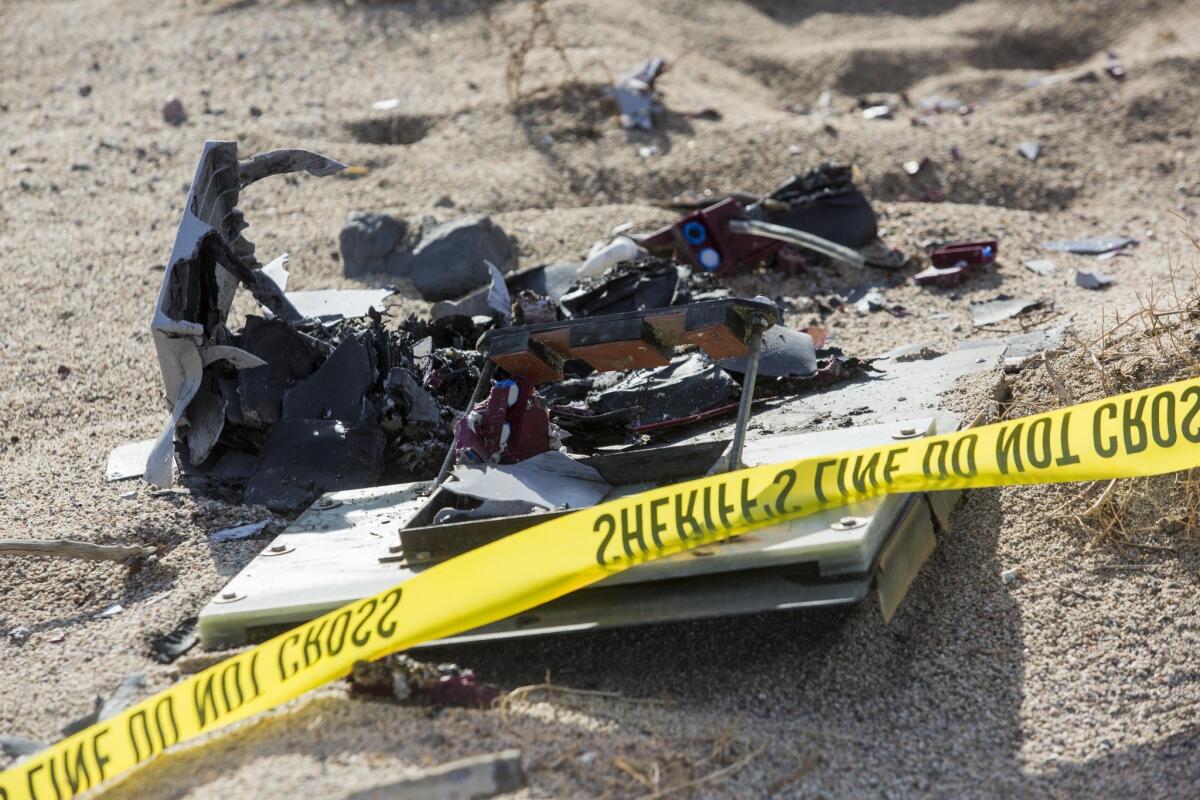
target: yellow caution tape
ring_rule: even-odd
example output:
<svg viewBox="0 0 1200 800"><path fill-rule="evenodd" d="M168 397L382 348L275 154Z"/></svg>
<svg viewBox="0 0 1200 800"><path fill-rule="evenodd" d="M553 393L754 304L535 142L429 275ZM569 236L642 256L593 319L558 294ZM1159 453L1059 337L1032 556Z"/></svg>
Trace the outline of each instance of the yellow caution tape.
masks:
<svg viewBox="0 0 1200 800"><path fill-rule="evenodd" d="M191 677L108 720L73 735L0 774L0 800L63 800L120 774L176 744L269 709L350 672L355 661L376 659L425 641L454 635L535 607L633 565L827 508L883 494L1153 475L1200 466L1200 380L1190 380L956 433L903 441L884 446L717 475L649 491L557 518L435 566L397 587L333 611Z"/></svg>

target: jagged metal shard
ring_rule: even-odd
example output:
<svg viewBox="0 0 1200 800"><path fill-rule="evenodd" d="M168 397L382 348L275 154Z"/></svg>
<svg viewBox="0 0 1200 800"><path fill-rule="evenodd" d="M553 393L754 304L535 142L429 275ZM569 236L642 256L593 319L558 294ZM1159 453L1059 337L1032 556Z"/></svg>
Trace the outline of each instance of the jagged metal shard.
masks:
<svg viewBox="0 0 1200 800"><path fill-rule="evenodd" d="M261 359L229 345L232 337L225 323L238 284L245 286L262 306L289 323L304 319L256 258L253 244L242 234L247 225L237 205L240 190L269 175L299 171L321 176L340 172L345 164L305 150L273 150L239 162L236 142L207 141L186 199L184 210L150 325L171 414L150 455L143 478L154 485L168 486L172 481L175 428L186 422L189 457L194 465L202 462L220 435L225 419L225 406L211 376L206 379L204 367L215 360L225 360L238 369L263 365Z"/></svg>

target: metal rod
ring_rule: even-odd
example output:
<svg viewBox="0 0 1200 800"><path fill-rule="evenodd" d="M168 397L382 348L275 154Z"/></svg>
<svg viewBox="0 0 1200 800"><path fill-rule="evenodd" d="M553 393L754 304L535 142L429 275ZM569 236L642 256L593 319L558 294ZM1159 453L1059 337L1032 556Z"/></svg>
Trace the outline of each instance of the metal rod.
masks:
<svg viewBox="0 0 1200 800"><path fill-rule="evenodd" d="M496 363L485 355L485 363L481 371L479 379L466 409L468 415L475 405L481 400L486 389L489 385L496 369ZM451 443L435 482L435 486L439 486L448 475L454 464L456 452L453 427L451 433Z"/></svg>
<svg viewBox="0 0 1200 800"><path fill-rule="evenodd" d="M752 328L749 343L749 352L739 405L737 419L728 457L728 472L743 468L742 456L749 420L762 347L763 336L768 322L760 315L755 315L752 320Z"/></svg>
<svg viewBox="0 0 1200 800"><path fill-rule="evenodd" d="M734 233L752 234L781 241L821 253L833 259L861 269L867 267L866 259L854 250L810 233L762 221L734 219L729 221L729 230Z"/></svg>

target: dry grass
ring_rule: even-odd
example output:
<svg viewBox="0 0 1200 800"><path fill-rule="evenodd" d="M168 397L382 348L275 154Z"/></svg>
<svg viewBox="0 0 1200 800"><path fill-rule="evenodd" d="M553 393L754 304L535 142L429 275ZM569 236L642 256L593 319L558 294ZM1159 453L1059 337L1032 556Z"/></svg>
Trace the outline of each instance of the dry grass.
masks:
<svg viewBox="0 0 1200 800"><path fill-rule="evenodd" d="M1118 316L1101 308L1100 333L1088 339L1072 334L1076 350L1056 356L1047 352L1031 360L1013 383L1013 397L1000 409L1003 417L1037 413L1106 396L1200 376L1200 270L1194 258L1187 264L1182 255L1172 257L1166 287L1151 285L1137 296L1138 310ZM1174 550L1174 545L1150 544L1142 540L1150 534L1165 534L1187 546L1200 546L1200 467L1172 475L1114 480L1101 484L1092 482L1050 512L1050 516L1072 520L1086 539L1085 550L1108 546L1153 550ZM1183 233L1195 255L1200 255L1200 241L1186 225ZM1039 361L1043 369L1033 369Z"/></svg>

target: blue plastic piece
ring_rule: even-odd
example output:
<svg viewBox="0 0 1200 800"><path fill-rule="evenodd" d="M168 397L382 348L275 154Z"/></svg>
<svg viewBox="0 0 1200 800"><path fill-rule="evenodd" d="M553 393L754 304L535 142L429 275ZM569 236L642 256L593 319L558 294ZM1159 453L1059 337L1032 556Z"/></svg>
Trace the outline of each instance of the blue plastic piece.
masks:
<svg viewBox="0 0 1200 800"><path fill-rule="evenodd" d="M707 232L703 224L696 220L692 220L684 224L682 230L686 241L693 245L698 245L704 242L707 237Z"/></svg>
<svg viewBox="0 0 1200 800"><path fill-rule="evenodd" d="M717 250L711 247L707 247L700 251L699 256L699 260L702 267L708 272L712 272L718 269L721 265L721 257Z"/></svg>

